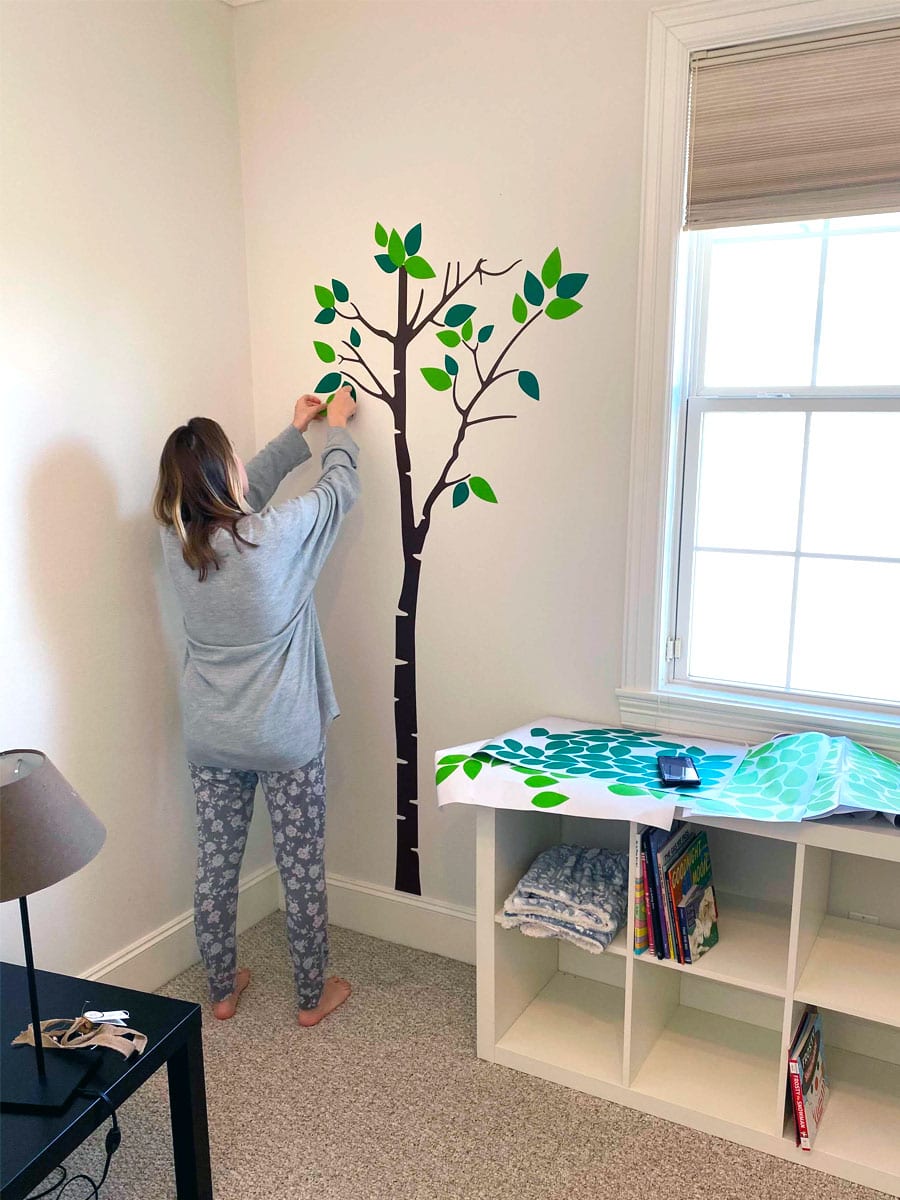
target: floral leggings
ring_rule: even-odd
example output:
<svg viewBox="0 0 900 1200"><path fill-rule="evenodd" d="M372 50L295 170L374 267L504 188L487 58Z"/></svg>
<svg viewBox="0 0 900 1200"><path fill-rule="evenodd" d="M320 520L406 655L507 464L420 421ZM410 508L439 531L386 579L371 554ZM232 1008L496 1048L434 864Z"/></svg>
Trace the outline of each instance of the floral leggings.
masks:
<svg viewBox="0 0 900 1200"><path fill-rule="evenodd" d="M325 750L300 769L260 772L209 767L188 763L197 803L198 837L198 860L195 891L195 926L199 950L207 971L212 1001L222 1000L234 991L236 967L236 923L239 875L251 819L257 782L261 783L271 818L275 857L285 891L287 929L299 1007L314 1008L321 997L328 954L327 907L324 862L325 813Z"/></svg>

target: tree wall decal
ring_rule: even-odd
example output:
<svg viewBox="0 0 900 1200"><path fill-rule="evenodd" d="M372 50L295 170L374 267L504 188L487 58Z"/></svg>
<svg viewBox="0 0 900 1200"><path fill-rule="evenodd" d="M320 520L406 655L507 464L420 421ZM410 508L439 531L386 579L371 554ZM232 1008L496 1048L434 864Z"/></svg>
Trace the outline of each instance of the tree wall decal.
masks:
<svg viewBox="0 0 900 1200"><path fill-rule="evenodd" d="M421 255L422 227L418 223L404 236L375 224L376 263L385 274L397 276L396 326L392 329L377 328L351 300L348 286L334 278L330 286L314 285L320 311L314 320L325 327L340 319L349 325L348 337L336 348L330 341L313 341L318 359L334 367L317 383L316 392L332 394L343 384L386 403L392 412L404 567L395 625L395 663L394 686L396 758L397 842L395 888L410 894L421 895L418 847L418 767L416 667L416 616L422 557L437 502L449 490L454 510L473 497L487 503L498 503L492 486L482 475L453 474L469 430L488 422L516 419L516 414L472 415L489 390L507 376L516 375L519 389L532 400L540 400L540 385L532 371L501 366L516 342L542 315L552 320L566 319L583 307L576 297L589 277L582 273L563 274L559 248L548 254L539 275L527 269L522 288L512 299L512 317L517 327L490 363L488 346L496 329L493 324L475 325L476 304L454 300L470 284L508 275L522 260L496 272L489 270L483 257L464 275L459 262L447 264L438 300L427 304L423 286L410 314L410 279L416 284L437 278L432 265ZM414 506L411 463L407 434L407 413L411 384L407 372L409 346L431 327L442 350L442 365L421 367L423 382L435 391L448 393L459 419L455 439L440 474L427 493L418 517ZM369 344L376 350L381 340L391 347L392 374L388 385L379 378ZM458 356L469 355L463 372Z"/></svg>

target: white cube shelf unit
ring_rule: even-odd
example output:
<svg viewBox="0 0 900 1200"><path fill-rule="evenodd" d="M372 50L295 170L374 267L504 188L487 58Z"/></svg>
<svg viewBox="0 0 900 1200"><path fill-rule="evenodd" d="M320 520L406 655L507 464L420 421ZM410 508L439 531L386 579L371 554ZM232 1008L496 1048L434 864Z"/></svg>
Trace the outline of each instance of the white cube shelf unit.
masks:
<svg viewBox="0 0 900 1200"><path fill-rule="evenodd" d="M692 966L632 953L633 937L636 824L533 812L480 808L477 829L477 901L478 1055L483 1059L590 1093L900 1197L900 831L881 821L784 824L705 818L690 822L708 831L719 909L719 944ZM629 851L630 869L628 925L603 954L592 955L565 942L531 938L499 926L494 917L538 852L561 841ZM795 1147L792 1119L786 1109L786 1052L806 1003L822 1011L826 1056L833 1091L812 1152Z"/></svg>

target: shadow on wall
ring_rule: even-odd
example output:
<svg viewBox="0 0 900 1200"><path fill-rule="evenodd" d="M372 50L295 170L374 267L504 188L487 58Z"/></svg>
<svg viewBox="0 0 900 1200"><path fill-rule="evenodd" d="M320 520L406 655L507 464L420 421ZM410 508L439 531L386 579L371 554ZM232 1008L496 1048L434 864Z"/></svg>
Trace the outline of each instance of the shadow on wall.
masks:
<svg viewBox="0 0 900 1200"><path fill-rule="evenodd" d="M46 685L52 696L47 727L56 731L47 752L108 827L108 842L98 859L75 879L91 889L93 901L114 902L122 932L83 947L83 968L124 942L123 933L145 932L147 897L140 894L142 884L172 892L165 877L177 870L188 903L191 881L178 848L192 845L193 815L172 787L183 767L175 669L160 623L155 575L159 559L158 534L147 504L140 516L127 517L120 511L116 483L95 451L80 442L58 443L35 465L27 491L25 511L30 599L45 652ZM104 895L96 895L100 879Z"/></svg>

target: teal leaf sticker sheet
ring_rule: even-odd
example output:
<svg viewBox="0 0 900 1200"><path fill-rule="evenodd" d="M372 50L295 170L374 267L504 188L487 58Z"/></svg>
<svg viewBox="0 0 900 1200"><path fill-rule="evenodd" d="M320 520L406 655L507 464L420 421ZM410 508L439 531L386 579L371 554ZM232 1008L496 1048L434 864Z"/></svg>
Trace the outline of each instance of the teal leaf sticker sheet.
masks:
<svg viewBox="0 0 900 1200"><path fill-rule="evenodd" d="M689 742L670 735L597 726L550 716L492 739L438 751L434 759L439 804L466 803L510 809L551 809L568 815L635 820L670 829L676 806L685 805L688 792L659 786L657 755L689 754L696 762L704 791L712 793L730 779L746 754L747 746L700 739Z"/></svg>

